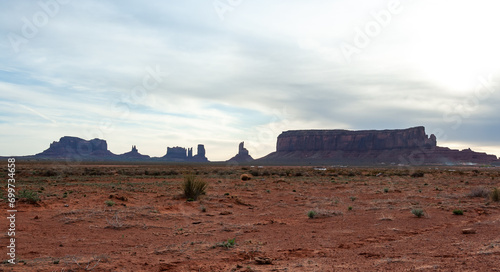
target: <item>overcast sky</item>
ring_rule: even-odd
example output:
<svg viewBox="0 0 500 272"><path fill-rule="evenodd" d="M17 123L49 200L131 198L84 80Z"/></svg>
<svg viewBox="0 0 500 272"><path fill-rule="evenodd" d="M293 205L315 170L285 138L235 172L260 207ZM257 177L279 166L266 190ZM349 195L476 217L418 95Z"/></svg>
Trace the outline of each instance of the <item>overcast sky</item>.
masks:
<svg viewBox="0 0 500 272"><path fill-rule="evenodd" d="M168 146L196 147L200 143L205 144L209 161L226 160L236 154L239 141L244 141L252 156L257 159L275 150L276 138L282 131L296 129L396 129L425 125L428 134L436 133L438 145L461 149L465 148L500 155L500 124L498 120L500 100L500 36L498 32L500 3L496 1L426 0L415 1L341 0L274 0L95 1L54 0L24 1L0 1L0 155L28 155L41 152L62 136L74 136L86 139L99 138L107 140L109 149L116 154L128 152L134 144L143 155L163 156Z"/></svg>

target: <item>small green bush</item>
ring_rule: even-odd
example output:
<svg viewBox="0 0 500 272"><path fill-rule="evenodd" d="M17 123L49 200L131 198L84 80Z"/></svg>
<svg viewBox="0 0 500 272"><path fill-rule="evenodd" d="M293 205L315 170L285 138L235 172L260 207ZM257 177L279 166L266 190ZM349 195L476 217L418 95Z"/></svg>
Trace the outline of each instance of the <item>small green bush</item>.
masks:
<svg viewBox="0 0 500 272"><path fill-rule="evenodd" d="M206 190L208 186L208 183L204 181L200 180L194 175L188 175L184 177L184 182L182 187L184 192L184 196L188 199L190 199L197 200L200 195L205 194L206 194Z"/></svg>
<svg viewBox="0 0 500 272"><path fill-rule="evenodd" d="M453 214L456 215L463 215L463 210L459 209L455 209L454 211L453 209Z"/></svg>
<svg viewBox="0 0 500 272"><path fill-rule="evenodd" d="M424 216L424 211L421 209L412 209L411 212L413 214L419 218Z"/></svg>
<svg viewBox="0 0 500 272"><path fill-rule="evenodd" d="M115 202L111 200L107 200L106 202L105 200L105 204L110 207L115 205Z"/></svg>
<svg viewBox="0 0 500 272"><path fill-rule="evenodd" d="M313 218L317 215L317 212L316 212L312 210L307 213L308 217L312 219Z"/></svg>

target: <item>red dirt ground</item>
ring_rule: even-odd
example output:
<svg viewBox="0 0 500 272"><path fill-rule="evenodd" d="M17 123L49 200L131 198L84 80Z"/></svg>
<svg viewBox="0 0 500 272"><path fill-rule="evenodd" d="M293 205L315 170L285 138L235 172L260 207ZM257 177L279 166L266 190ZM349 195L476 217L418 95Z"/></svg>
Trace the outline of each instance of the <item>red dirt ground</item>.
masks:
<svg viewBox="0 0 500 272"><path fill-rule="evenodd" d="M470 197L470 193L481 188L487 192L500 185L500 168L445 167L397 168L341 168L329 167L325 170L315 170L311 167L286 167L139 165L68 165L24 163L20 161L17 165L17 190L26 189L38 192L41 199L36 205L17 200L16 243L17 265L1 263L0 271L500 271L500 204L487 197ZM186 173L196 173L199 178L209 183L208 192L197 201L189 202L183 197L181 187ZM1 241L4 260L8 242L7 201L3 199L1 228L5 229ZM239 176L244 173L253 173L253 179L243 182ZM412 209L423 209L424 216L419 218L412 214ZM411 177L414 172L424 172L424 177ZM453 215L455 209L463 209L464 215ZM308 211L317 211L314 218L308 218ZM463 229L472 229L473 234L464 234ZM5 197L6 188L3 184L2 189Z"/></svg>

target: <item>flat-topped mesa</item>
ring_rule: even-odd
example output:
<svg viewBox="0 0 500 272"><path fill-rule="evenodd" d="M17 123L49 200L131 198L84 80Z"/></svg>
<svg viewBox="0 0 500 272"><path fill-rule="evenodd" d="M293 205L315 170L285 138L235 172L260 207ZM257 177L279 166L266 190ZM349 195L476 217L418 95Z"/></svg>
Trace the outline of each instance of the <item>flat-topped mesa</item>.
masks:
<svg viewBox="0 0 500 272"><path fill-rule="evenodd" d="M425 128L422 126L407 129L387 130L362 130L358 131L340 130L297 130L284 132L278 137L277 146L277 152L310 151L359 151L382 150L404 149L425 148L431 148L437 146L436 137L432 134L429 138L425 133Z"/></svg>

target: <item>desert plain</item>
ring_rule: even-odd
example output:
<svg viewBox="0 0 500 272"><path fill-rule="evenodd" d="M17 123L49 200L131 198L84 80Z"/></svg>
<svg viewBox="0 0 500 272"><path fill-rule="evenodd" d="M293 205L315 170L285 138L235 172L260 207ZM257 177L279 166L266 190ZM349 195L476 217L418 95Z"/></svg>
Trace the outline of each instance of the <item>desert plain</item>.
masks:
<svg viewBox="0 0 500 272"><path fill-rule="evenodd" d="M328 166L275 166L208 164L165 164L155 163L135 164L40 162L17 162L16 167L16 210L16 264L1 263L0 271L500 271L500 204L491 194L494 188L500 188L500 168L473 166L391 166L363 167ZM195 200L183 196L183 183L189 174L208 184L205 193ZM7 186L2 184L2 254L5 261L9 241L6 198ZM250 176L250 180L241 180L242 175Z"/></svg>

